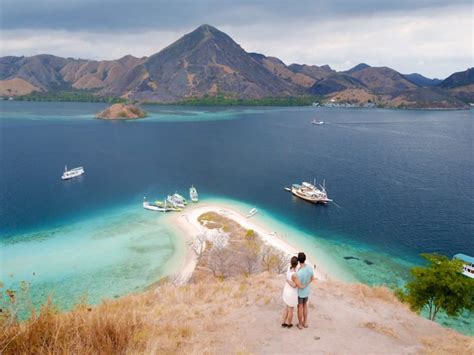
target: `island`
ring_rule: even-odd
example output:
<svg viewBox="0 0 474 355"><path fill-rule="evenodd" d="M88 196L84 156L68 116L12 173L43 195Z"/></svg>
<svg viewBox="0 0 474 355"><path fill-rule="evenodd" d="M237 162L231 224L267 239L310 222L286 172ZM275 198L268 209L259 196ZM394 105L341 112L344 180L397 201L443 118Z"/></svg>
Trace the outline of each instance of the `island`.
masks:
<svg viewBox="0 0 474 355"><path fill-rule="evenodd" d="M147 113L135 104L117 103L112 105L103 111L96 114L96 118L100 119L113 120L125 120L145 118L147 115Z"/></svg>

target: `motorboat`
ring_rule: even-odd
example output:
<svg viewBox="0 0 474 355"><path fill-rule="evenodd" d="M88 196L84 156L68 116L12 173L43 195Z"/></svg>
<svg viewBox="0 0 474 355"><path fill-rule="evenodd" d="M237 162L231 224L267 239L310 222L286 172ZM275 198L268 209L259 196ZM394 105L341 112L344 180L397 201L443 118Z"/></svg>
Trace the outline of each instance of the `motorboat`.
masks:
<svg viewBox="0 0 474 355"><path fill-rule="evenodd" d="M73 169L68 170L67 166L65 166L65 168L64 172L61 177L62 180L66 180L71 179L82 175L86 172L85 171L83 167L77 167Z"/></svg>
<svg viewBox="0 0 474 355"><path fill-rule="evenodd" d="M168 203L172 206L176 208L185 208L186 203L184 198L178 194L176 193L172 195L168 195L166 201Z"/></svg>
<svg viewBox="0 0 474 355"><path fill-rule="evenodd" d="M320 121L315 119L311 122L313 125L323 125L324 123L324 121Z"/></svg>
<svg viewBox="0 0 474 355"><path fill-rule="evenodd" d="M462 274L470 278L474 278L474 257L464 254L460 253L453 256L454 260L455 259L461 260L464 264L463 266L463 270Z"/></svg>
<svg viewBox="0 0 474 355"><path fill-rule="evenodd" d="M196 188L192 185L189 190L189 192L190 198L192 202L198 202L198 193Z"/></svg>

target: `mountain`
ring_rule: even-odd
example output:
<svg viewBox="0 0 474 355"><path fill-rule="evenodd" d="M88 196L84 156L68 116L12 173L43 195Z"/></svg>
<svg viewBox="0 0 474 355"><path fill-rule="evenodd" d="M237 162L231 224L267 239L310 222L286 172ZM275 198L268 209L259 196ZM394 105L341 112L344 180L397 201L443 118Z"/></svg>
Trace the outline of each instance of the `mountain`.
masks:
<svg viewBox="0 0 474 355"><path fill-rule="evenodd" d="M464 72L456 73L440 83L417 74L404 75L388 67L371 67L363 62L346 71L338 72L327 65L286 64L278 58L256 53L248 53L228 35L209 25L202 25L162 50L148 57L139 58L128 55L119 59L103 61L57 57L45 54L28 57L5 56L0 58L0 95L15 96L26 95L35 91L40 93L64 91L85 90L101 97L110 96L142 101L165 102L175 102L188 98L218 95L231 98L252 99L309 95L317 95L337 103L349 102L361 105L372 103L393 107L466 107L466 102L474 101L473 92L472 68Z"/></svg>
<svg viewBox="0 0 474 355"><path fill-rule="evenodd" d="M467 103L474 103L474 68L470 68L461 72L457 72L451 75L440 83L438 86L448 91L452 95L457 98Z"/></svg>
<svg viewBox="0 0 474 355"><path fill-rule="evenodd" d="M170 101L188 97L222 93L226 95L242 98L261 98L271 96L284 96L293 95L303 91L299 87L271 73L254 59L226 34L209 25L203 25L198 28L156 54L151 56L143 65L148 75L133 96L140 99L155 99Z"/></svg>
<svg viewBox="0 0 474 355"><path fill-rule="evenodd" d="M369 65L364 63L361 63L346 71L346 73L351 74L371 67Z"/></svg>
<svg viewBox="0 0 474 355"><path fill-rule="evenodd" d="M413 73L411 74L403 74L404 78L418 86L423 87L432 87L437 85L441 83L443 81L439 79L431 79L417 73Z"/></svg>
<svg viewBox="0 0 474 355"><path fill-rule="evenodd" d="M439 87L446 88L454 88L466 86L474 84L474 68L470 68L464 71L454 73L444 80L439 84Z"/></svg>

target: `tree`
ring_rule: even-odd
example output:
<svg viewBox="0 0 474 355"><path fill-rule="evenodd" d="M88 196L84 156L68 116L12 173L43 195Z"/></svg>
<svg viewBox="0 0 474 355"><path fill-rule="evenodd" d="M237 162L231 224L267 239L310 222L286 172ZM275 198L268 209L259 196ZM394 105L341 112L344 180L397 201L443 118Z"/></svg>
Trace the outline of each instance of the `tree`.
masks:
<svg viewBox="0 0 474 355"><path fill-rule="evenodd" d="M422 254L421 256L428 261L427 267L414 267L411 271L412 278L406 285L406 292L402 291L398 293L404 301L408 302L413 310L420 312L423 308L427 307L429 314L429 319L434 321L439 311L444 310L448 316L458 316L465 310L474 310L474 280L462 275L463 266L463 262L457 259L449 260L446 256L435 254Z"/></svg>
<svg viewBox="0 0 474 355"><path fill-rule="evenodd" d="M199 262L206 249L207 242L207 235L203 233L196 235L194 239L189 241L188 244L189 246L195 254L197 258L198 262Z"/></svg>

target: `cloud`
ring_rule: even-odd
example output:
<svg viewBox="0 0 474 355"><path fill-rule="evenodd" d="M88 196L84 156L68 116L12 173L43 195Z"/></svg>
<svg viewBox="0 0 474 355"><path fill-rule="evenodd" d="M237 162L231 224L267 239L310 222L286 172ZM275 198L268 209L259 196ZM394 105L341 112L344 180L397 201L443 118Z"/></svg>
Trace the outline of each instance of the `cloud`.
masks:
<svg viewBox="0 0 474 355"><path fill-rule="evenodd" d="M2 29L47 29L77 31L89 30L93 32L158 30L181 30L189 26L195 27L203 23L211 23L218 26L228 25L239 26L257 23L266 24L280 22L316 21L343 17L367 16L395 11L403 11L407 13L418 10L448 5L472 5L470 0L403 0L391 1L369 0L303 0L293 1L273 0L176 0L172 1L156 0L2 0L1 23Z"/></svg>
<svg viewBox="0 0 474 355"><path fill-rule="evenodd" d="M376 66L388 66L404 73L418 72L431 77L446 77L454 71L463 70L472 65L473 48L471 4L466 5L466 1L454 1L444 7L445 2L434 0L383 2L373 0L355 1L336 0L332 2L301 0L293 4L287 2L208 0L200 1L198 6L195 1L183 1L166 4L159 0L155 1L138 0L133 2L104 0L100 2L88 0L45 0L41 1L3 0L2 10L2 55L29 55L49 53L61 56L97 59L115 59L127 54L139 57L152 55L202 23L210 23L227 33L248 51L254 51L278 57L287 63L328 64L339 70L345 70L360 62Z"/></svg>

